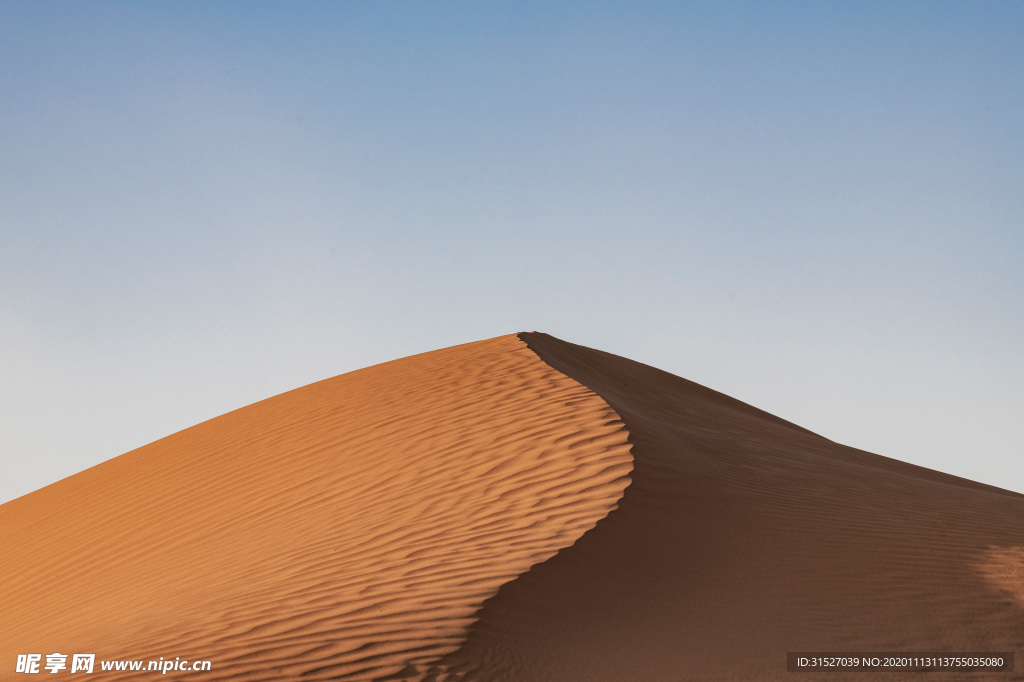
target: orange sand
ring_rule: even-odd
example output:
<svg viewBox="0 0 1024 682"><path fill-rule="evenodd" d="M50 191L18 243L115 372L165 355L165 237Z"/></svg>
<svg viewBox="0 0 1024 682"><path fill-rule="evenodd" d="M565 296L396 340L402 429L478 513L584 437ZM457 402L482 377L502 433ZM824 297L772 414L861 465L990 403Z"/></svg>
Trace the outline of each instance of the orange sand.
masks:
<svg viewBox="0 0 1024 682"><path fill-rule="evenodd" d="M213 672L178 676L198 680L463 680L498 681L919 679L921 674L786 673L786 651L1015 651L1024 670L1024 496L842 446L731 398L639 363L533 333L478 342L390 362L301 388L198 425L0 507L0 679L30 679L13 673L17 653L96 652L99 658L197 658L213 660ZM1021 672L967 675L971 679L1023 679ZM154 673L95 673L103 677L151 679ZM965 674L927 673L928 680L965 679Z"/></svg>
<svg viewBox="0 0 1024 682"><path fill-rule="evenodd" d="M0 615L0 679L13 676L16 653L96 653L98 658L212 660L213 671L191 676L203 680L372 679L401 672L418 679L439 657L456 649L483 600L504 583L572 543L612 509L628 482L631 460L623 424L601 399L541 362L515 335L409 357L320 382L223 415L0 506Z"/></svg>

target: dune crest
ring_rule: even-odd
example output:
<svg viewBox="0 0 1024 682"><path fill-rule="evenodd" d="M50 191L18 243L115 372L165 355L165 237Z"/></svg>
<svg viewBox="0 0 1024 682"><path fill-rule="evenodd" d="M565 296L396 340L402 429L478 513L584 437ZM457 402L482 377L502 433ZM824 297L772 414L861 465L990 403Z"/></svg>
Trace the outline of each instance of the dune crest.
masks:
<svg viewBox="0 0 1024 682"><path fill-rule="evenodd" d="M614 508L630 480L630 445L620 417L592 392L543 363L517 336L511 335L404 358L300 388L197 425L1 506L0 660L12 666L16 653L95 652L100 659L155 659L162 656L213 661L203 680L425 679L443 671L432 664L458 648L483 601L506 582L574 542Z"/></svg>

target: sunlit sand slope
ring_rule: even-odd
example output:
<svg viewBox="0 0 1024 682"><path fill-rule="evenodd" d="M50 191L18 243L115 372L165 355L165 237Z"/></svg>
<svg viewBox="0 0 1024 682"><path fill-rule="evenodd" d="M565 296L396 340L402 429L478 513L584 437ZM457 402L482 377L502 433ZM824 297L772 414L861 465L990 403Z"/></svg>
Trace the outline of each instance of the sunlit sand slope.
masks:
<svg viewBox="0 0 1024 682"><path fill-rule="evenodd" d="M526 680L562 682L722 680L921 679L920 674L787 673L787 651L1016 651L1016 673L926 673L927 679L1022 679L1024 658L1024 496L845 447L723 395L645 365L534 333L520 335L547 363L604 397L625 422L634 449L632 480L616 510L574 544L505 586L485 605L467 643L445 663L471 680L520 682Z"/></svg>
<svg viewBox="0 0 1024 682"><path fill-rule="evenodd" d="M418 355L336 377L257 403L162 439L0 507L0 679L13 676L16 653L96 653L99 659L211 659L214 670L187 679L218 680L425 679L438 659L458 648L483 601L508 581L577 540L613 509L629 482L632 461L626 432L617 415L591 391L547 366L514 335ZM120 679L153 679L153 673L106 673Z"/></svg>

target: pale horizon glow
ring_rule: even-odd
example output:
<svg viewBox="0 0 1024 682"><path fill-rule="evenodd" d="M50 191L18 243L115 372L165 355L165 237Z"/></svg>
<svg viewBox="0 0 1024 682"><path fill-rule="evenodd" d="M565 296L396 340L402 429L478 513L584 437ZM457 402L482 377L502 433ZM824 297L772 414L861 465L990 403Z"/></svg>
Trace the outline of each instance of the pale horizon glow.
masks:
<svg viewBox="0 0 1024 682"><path fill-rule="evenodd" d="M0 7L0 485L1 503L194 424L301 385L399 357L518 331L536 330L655 366L718 390L843 444L1024 493L1018 423L1024 411L1024 40L1024 5L1015 2L777 3L368 2L6 3Z"/></svg>

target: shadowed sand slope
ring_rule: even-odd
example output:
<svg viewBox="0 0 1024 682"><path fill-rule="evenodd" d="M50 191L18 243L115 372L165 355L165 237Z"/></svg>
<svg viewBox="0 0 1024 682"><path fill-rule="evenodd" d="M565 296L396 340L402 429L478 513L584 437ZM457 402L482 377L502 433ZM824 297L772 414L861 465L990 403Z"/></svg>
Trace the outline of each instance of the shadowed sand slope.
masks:
<svg viewBox="0 0 1024 682"><path fill-rule="evenodd" d="M546 364L513 335L432 352L357 371L289 392L200 424L0 506L0 679L12 678L16 653L96 653L99 659L207 659L214 669L189 680L430 679L434 662L458 648L483 601L502 585L575 541L613 509L628 484L632 462L624 424L602 399Z"/></svg>
<svg viewBox="0 0 1024 682"><path fill-rule="evenodd" d="M502 587L483 609L467 643L444 663L473 680L585 682L653 680L902 679L920 674L847 674L786 673L786 651L1016 651L1018 672L1024 667L1024 496L842 446L718 393L645 365L534 333L520 335L545 362L602 396L625 422L633 448L633 478L617 508L572 546ZM1022 679L1019 673L968 674L971 679ZM928 679L964 679L965 674L928 673Z"/></svg>

